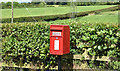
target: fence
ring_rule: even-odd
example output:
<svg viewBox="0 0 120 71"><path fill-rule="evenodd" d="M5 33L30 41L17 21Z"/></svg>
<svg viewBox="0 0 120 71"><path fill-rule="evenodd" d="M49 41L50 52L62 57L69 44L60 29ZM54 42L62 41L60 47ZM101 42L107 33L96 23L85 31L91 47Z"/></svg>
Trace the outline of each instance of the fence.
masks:
<svg viewBox="0 0 120 71"><path fill-rule="evenodd" d="M86 69L86 70L87 71L87 69L89 69L88 71L90 71L90 68L89 67L87 61L92 60L93 61L97 61L112 62L113 61L120 62L120 60L117 59L119 58L104 56L90 56L88 53L89 49L84 48L83 50L85 50L83 54L82 55L78 54L74 55L68 54L62 56L63 62L62 60L62 69L64 70L68 69L69 70L73 70ZM10 64L6 64L5 62L1 63L0 61L0 65L3 67L7 67L12 68L10 67L15 68L17 68L21 70L22 70L27 68L32 70L35 71L36 69L40 69L44 70L46 68L41 67L43 66L39 67L37 65L27 64L21 67L16 65L12 63ZM73 59L74 60L82 60L82 63L80 64L74 63ZM53 67L55 68L49 68L52 70L57 70L58 66ZM67 62L63 60L66 60L67 59L67 60L71 62ZM100 70L94 70L97 71L102 71ZM110 70L108 71L112 71L114 70ZM120 66L117 67L120 68Z"/></svg>
<svg viewBox="0 0 120 71"><path fill-rule="evenodd" d="M98 61L109 62L116 61L114 62L119 62L120 60L118 58L105 56L90 56L88 53L89 49L87 48L82 49L84 50L84 53L83 54L71 55L70 54L64 55L62 56L63 62L62 68L65 69L72 69L70 70L79 69L84 69L88 68L89 69L88 63L87 62L92 60L93 61ZM18 68L18 70L27 69L25 68L34 69L32 70L37 69L43 69L44 71L45 68L41 66L41 67L31 64L27 64L21 67L16 65L13 63L11 63L9 64L1 61L0 63L0 67L4 67L2 68L7 67L9 69L10 67L11 71L12 71L13 67L16 68ZM100 12L104 10L117 10L118 8L118 6L114 7L105 9L102 9L94 11L89 12L89 13ZM86 12L82 13L84 14L78 13L72 13L72 15L76 14L76 16L80 17L78 16L83 15L87 14L88 16L88 13ZM78 60L83 61L79 64L75 63L75 60ZM57 70L57 64L54 68L50 68L50 69L54 69ZM71 14L66 16L68 17L69 18ZM35 21L33 17L30 18ZM59 19L61 18L58 18L58 16L55 18ZM120 68L120 65L118 65L118 68ZM69 62L64 61L66 60ZM27 21L22 21L25 22ZM28 20L30 20L29 18ZM39 20L39 17L38 18ZM19 21L19 18L18 19Z"/></svg>
<svg viewBox="0 0 120 71"><path fill-rule="evenodd" d="M47 21L53 21L59 19L68 19L72 18L85 16L90 14L93 13L91 14L96 14L101 12L110 11L118 10L118 6L113 6L115 7L111 7L102 9L89 11L81 12L76 12L77 7L73 8L68 9L70 8L67 9L71 10L73 10L68 13L62 14L58 14L48 15L45 13L47 15L40 16L36 16L22 17L16 17L14 18L14 22L40 22L44 21L42 22ZM11 18L5 18L1 19L3 23L7 23L5 22L10 23L11 22ZM62 9L64 10L67 8ZM75 9L75 13L74 11ZM57 11L57 8L56 9ZM47 12L47 9L46 10ZM54 12L54 9L53 10Z"/></svg>

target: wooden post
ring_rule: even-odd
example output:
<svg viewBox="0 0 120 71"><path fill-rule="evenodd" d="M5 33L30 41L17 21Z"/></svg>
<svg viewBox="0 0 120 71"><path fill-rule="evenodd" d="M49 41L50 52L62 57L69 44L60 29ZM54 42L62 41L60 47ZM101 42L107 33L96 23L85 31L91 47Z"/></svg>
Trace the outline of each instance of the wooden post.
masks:
<svg viewBox="0 0 120 71"><path fill-rule="evenodd" d="M2 71L2 66L0 66L0 71Z"/></svg>
<svg viewBox="0 0 120 71"><path fill-rule="evenodd" d="M13 16L14 18L13 13L13 0L12 1L12 14L11 23L13 23Z"/></svg>

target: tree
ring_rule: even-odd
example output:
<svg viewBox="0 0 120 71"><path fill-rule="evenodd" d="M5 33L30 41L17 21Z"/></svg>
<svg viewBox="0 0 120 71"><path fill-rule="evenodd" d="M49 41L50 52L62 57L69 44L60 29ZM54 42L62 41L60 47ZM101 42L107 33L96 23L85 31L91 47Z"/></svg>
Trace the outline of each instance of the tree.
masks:
<svg viewBox="0 0 120 71"><path fill-rule="evenodd" d="M13 2L13 4L14 8L18 8L18 4L20 3L17 2Z"/></svg>
<svg viewBox="0 0 120 71"><path fill-rule="evenodd" d="M0 4L2 5L2 9L5 9L6 5L4 2L1 2Z"/></svg>
<svg viewBox="0 0 120 71"><path fill-rule="evenodd" d="M43 7L47 4L45 2L41 2L39 5L41 7Z"/></svg>
<svg viewBox="0 0 120 71"><path fill-rule="evenodd" d="M5 7L7 8L11 8L11 2L7 2Z"/></svg>
<svg viewBox="0 0 120 71"><path fill-rule="evenodd" d="M54 5L54 2L46 2L48 6L49 5Z"/></svg>
<svg viewBox="0 0 120 71"><path fill-rule="evenodd" d="M62 2L61 5L67 5L67 2Z"/></svg>

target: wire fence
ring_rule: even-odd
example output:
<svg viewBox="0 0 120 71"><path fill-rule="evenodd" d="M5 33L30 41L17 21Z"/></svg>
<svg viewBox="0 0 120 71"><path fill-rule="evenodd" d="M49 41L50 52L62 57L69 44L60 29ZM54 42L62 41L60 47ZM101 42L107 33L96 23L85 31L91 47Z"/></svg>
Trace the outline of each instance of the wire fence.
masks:
<svg viewBox="0 0 120 71"><path fill-rule="evenodd" d="M26 3L22 3L23 7L24 8L19 8L19 5L18 8L14 8L13 10L13 14L12 13L12 9L1 9L2 13L0 14L2 14L1 19L2 17L1 22L6 23L11 23L12 19L11 19L13 15L13 23L14 22L32 22L45 21L49 21L54 20L61 19L60 16L61 15L69 14L70 15L66 17L71 18L75 18L75 10L76 8L74 3L72 1L70 5L71 6L64 6L64 7L61 5L48 5L40 6L36 8L30 8L26 5L24 4ZM41 5L40 3L39 5ZM58 16L60 17L57 17Z"/></svg>
<svg viewBox="0 0 120 71"><path fill-rule="evenodd" d="M2 30L1 25L2 13L2 4L0 4L0 71L2 70L2 65L1 67L2 63L1 65L2 61Z"/></svg>
<svg viewBox="0 0 120 71"><path fill-rule="evenodd" d="M120 4L116 2L115 4L114 2L110 3L109 2L107 3L100 3L92 2L88 3L84 2L71 2L73 1L65 3L59 2L54 4L54 2L39 2L38 4L33 3L34 4L36 5L32 5L32 3L25 3L17 4L14 3L14 7L15 7L13 11L13 18L14 23L17 22L40 22L60 20L68 19L74 19L72 20L70 21L76 21L78 20L73 18L79 17L82 17L88 15L95 15L101 12L100 11L102 9L110 11L114 10L115 11L119 9L120 8L105 9L108 8L115 6L117 6L117 4ZM12 19L11 21L12 15L12 9L10 8L6 9L1 9L1 19L0 19L2 23L11 23ZM3 6L0 7L4 8L4 4ZM108 6L108 7L106 6L107 4ZM89 7L90 5L91 7L91 8ZM98 5L99 5L100 5L99 7ZM95 7L93 7L94 5ZM98 7L97 9L97 5ZM100 10L98 11L96 10ZM103 7L102 5L103 4Z"/></svg>
<svg viewBox="0 0 120 71"><path fill-rule="evenodd" d="M56 25L56 23L60 23L61 19L62 21L63 19L62 24L63 22L66 23L66 21L64 21L64 19L69 21L72 22L77 21L76 17L77 18L78 17L82 18L80 17L86 16L97 15L95 14L100 12L99 11L105 10L101 8L99 9L101 10L95 10L94 7L92 11L86 10L84 11L88 11L87 12L83 12L82 9L83 11L83 9L84 8L80 7L81 8L77 7L76 3L72 2L70 2L69 5L63 5L65 6L59 5L47 5L43 6L45 5L41 3L40 5L39 3L40 6L36 8L29 8L29 6L28 6L24 3L22 3L23 7L24 8L17 7L19 8L14 8L13 14L14 16L14 23L17 22L51 22L51 21L55 23ZM0 11L1 22L6 23L11 23L12 12L11 9L3 9L1 8ZM0 23L0 44L1 42L0 46L0 65L2 65L1 63L2 63L1 59L2 60L1 54L2 56L2 27ZM107 8L109 10L118 11L120 12L119 8L120 10L119 5L117 8L115 7L111 9L109 9ZM118 23L120 24L119 20L120 18L120 13L118 13ZM19 71L21 69L17 68L15 68ZM86 4L84 3L79 3L84 5ZM2 70L6 69L7 67ZM81 15L81 11L82 11L82 13ZM13 70L15 70L14 67ZM27 71L26 68L25 70ZM2 7L1 5L0 8L1 7ZM87 9L89 9L88 7ZM104 9L106 10L106 8ZM96 11L93 11L94 10ZM8 69L9 71L9 68Z"/></svg>

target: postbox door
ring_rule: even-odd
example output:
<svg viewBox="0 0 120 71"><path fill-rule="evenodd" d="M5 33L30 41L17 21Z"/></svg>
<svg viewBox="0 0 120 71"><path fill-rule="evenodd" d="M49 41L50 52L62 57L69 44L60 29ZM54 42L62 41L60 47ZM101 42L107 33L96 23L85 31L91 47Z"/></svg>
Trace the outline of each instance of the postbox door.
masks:
<svg viewBox="0 0 120 71"><path fill-rule="evenodd" d="M50 40L50 52L51 54L55 54L59 55L63 53L62 52L63 48L62 49L63 43L62 44L63 39L60 37L52 37Z"/></svg>
<svg viewBox="0 0 120 71"><path fill-rule="evenodd" d="M62 45L63 47L63 42L62 44L63 38L61 37L52 37L50 40L50 53L53 54L58 54L58 55L62 54L63 50Z"/></svg>

